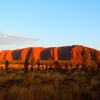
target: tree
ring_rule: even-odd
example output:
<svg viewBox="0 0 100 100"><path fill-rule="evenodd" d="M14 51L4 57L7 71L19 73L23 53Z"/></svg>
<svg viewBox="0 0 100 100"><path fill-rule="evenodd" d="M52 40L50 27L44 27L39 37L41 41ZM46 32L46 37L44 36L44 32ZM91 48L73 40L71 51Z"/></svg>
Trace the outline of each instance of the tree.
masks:
<svg viewBox="0 0 100 100"><path fill-rule="evenodd" d="M7 59L5 62L6 74L8 74L8 70L9 62Z"/></svg>
<svg viewBox="0 0 100 100"><path fill-rule="evenodd" d="M83 51L81 53L82 59L82 63L85 70L85 74L86 74L86 70L88 65L91 60L91 56L90 52L87 48L83 48Z"/></svg>
<svg viewBox="0 0 100 100"><path fill-rule="evenodd" d="M100 66L100 56L97 55L95 59L96 65L97 63L97 67L99 70Z"/></svg>
<svg viewBox="0 0 100 100"><path fill-rule="evenodd" d="M31 71L33 71L33 66L35 65L36 61L34 57L32 57L31 60Z"/></svg>
<svg viewBox="0 0 100 100"><path fill-rule="evenodd" d="M61 69L61 65L59 61L57 60L55 60L54 63L55 69L60 71Z"/></svg>
<svg viewBox="0 0 100 100"><path fill-rule="evenodd" d="M38 69L39 71L40 63L41 62L40 59L37 60Z"/></svg>
<svg viewBox="0 0 100 100"><path fill-rule="evenodd" d="M25 69L25 74L27 74L28 70L29 63L28 59L25 59L24 67Z"/></svg>

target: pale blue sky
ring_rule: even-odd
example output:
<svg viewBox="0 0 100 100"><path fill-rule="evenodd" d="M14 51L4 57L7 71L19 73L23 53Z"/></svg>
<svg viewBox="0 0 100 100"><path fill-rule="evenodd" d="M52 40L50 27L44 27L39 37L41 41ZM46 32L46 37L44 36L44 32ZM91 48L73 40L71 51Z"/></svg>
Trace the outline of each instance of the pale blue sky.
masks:
<svg viewBox="0 0 100 100"><path fill-rule="evenodd" d="M100 0L0 0L0 50L7 49L25 48L28 47L52 47L78 45L82 45L86 46L100 50L99 39L100 41Z"/></svg>

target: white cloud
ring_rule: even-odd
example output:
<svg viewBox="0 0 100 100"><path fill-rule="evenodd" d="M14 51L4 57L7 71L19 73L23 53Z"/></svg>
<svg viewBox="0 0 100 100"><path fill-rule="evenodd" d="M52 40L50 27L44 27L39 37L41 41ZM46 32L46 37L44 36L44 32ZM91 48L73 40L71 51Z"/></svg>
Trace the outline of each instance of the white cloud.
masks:
<svg viewBox="0 0 100 100"><path fill-rule="evenodd" d="M20 44L20 45L33 43L39 40L41 39L35 38L30 38L21 36L13 35L7 33L2 31L0 31L0 45L16 45Z"/></svg>

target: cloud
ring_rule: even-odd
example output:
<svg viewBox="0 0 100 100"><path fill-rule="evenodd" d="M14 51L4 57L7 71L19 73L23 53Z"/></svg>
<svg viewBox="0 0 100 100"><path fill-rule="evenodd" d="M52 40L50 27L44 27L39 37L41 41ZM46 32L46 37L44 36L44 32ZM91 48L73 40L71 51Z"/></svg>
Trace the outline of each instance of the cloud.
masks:
<svg viewBox="0 0 100 100"><path fill-rule="evenodd" d="M24 37L22 36L12 35L2 31L0 31L0 45L19 45L20 44L21 45L26 44L33 43L41 39L35 38Z"/></svg>

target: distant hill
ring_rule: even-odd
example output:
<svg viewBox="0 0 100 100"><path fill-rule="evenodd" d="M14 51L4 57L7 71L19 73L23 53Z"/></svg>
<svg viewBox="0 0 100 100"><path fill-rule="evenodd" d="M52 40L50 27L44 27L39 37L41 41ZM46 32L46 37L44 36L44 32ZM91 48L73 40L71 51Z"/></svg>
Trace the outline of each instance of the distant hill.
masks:
<svg viewBox="0 0 100 100"><path fill-rule="evenodd" d="M46 60L50 59L57 60L80 60L81 58L81 53L84 47L85 48L86 48L90 51L92 60L95 59L96 56L100 56L100 51L92 48L87 47L80 45L74 45L72 46L55 47L51 47L47 48L41 47L32 47L20 49L12 50L4 50L0 52L0 60L6 60L4 59L11 60L25 60L26 58L30 59L33 55L35 58L35 59L39 59L40 58L42 60Z"/></svg>

